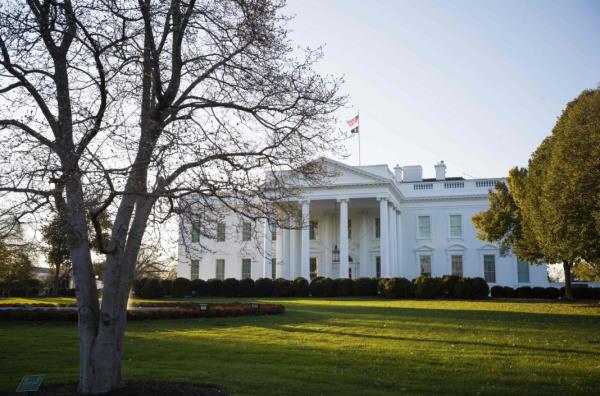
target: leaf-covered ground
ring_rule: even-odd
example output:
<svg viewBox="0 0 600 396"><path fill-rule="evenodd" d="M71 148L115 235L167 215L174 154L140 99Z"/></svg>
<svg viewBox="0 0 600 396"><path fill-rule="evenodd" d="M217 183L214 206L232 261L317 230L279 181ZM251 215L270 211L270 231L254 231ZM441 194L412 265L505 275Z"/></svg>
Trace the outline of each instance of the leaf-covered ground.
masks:
<svg viewBox="0 0 600 396"><path fill-rule="evenodd" d="M273 316L132 322L128 324L124 373L126 378L179 381L218 385L235 395L333 395L444 394L595 394L600 388L600 305L594 302L562 303L553 302L493 301L470 302L361 299L310 299L267 299L282 302L287 308L286 314ZM23 374L46 373L45 383L73 382L77 379L78 355L76 326L72 323L0 322L0 390L14 390ZM69 299L0 299L0 303L50 302L67 303Z"/></svg>

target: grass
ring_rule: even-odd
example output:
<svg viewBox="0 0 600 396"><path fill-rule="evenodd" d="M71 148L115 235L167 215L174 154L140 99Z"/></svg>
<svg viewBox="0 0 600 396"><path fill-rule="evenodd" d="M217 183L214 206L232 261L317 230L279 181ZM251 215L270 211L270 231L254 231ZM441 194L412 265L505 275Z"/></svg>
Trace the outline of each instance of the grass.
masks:
<svg viewBox="0 0 600 396"><path fill-rule="evenodd" d="M235 395L301 395L474 394L496 395L511 394L595 394L600 387L600 307L596 302L564 303L528 301L483 301L479 302L358 299L266 299L281 302L288 308L284 315L272 316L132 322L128 324L124 373L126 379L159 379L219 385ZM0 390L13 390L23 374L46 373L45 384L76 381L78 365L77 328L71 323L1 322L0 327Z"/></svg>

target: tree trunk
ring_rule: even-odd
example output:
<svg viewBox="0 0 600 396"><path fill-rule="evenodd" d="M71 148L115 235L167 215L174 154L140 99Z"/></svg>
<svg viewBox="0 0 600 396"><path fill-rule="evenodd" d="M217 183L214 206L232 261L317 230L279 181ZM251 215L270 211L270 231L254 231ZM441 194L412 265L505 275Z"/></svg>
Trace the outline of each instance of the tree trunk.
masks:
<svg viewBox="0 0 600 396"><path fill-rule="evenodd" d="M53 296L57 296L59 295L60 281L60 267L61 267L59 263L58 263L56 264L55 265L55 272L53 282L53 289L52 294Z"/></svg>
<svg viewBox="0 0 600 396"><path fill-rule="evenodd" d="M565 290L564 299L567 300L573 300L572 285L571 263L567 261L563 261L563 265L565 280Z"/></svg>

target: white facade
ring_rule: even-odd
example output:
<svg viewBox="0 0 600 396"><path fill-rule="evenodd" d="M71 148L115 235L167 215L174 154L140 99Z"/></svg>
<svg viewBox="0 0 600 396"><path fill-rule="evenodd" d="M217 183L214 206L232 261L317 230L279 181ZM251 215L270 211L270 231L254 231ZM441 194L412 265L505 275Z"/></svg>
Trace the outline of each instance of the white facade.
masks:
<svg viewBox="0 0 600 396"><path fill-rule="evenodd" d="M290 204L298 206L298 226L290 229L275 229L275 237L271 238L271 228L259 223L244 226L235 214L224 215L221 226L220 240L192 238L191 224L182 224L179 245L178 276L189 278L241 278L280 277L291 279L300 276L309 279L317 275L334 278L343 277L404 277L412 279L424 273L439 276L456 273L466 277L484 277L490 285L521 286L548 286L546 266L519 264L514 255L500 256L497 246L478 240L471 219L474 214L487 208L487 194L498 179L478 179L446 178L444 162L436 165L436 179L423 179L421 166L395 167L393 174L386 165L362 166L350 166L325 158L326 167L336 175L317 188L306 188L302 197ZM249 226L256 232L249 233Z"/></svg>

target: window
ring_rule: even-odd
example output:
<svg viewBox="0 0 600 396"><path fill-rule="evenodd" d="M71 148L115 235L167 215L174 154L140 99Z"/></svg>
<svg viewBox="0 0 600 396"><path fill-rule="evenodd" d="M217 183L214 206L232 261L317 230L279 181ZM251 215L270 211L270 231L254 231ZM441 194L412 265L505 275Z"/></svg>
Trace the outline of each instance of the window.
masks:
<svg viewBox="0 0 600 396"><path fill-rule="evenodd" d="M450 221L450 237L453 238L461 238L462 236L462 216L460 215L450 215L449 219Z"/></svg>
<svg viewBox="0 0 600 396"><path fill-rule="evenodd" d="M525 261L518 261L517 263L518 277L518 282L521 283L529 283L530 281L529 267L529 263Z"/></svg>
<svg viewBox="0 0 600 396"><path fill-rule="evenodd" d="M431 255L421 255L419 256L420 262L420 267L421 275L424 276L431 276L432 271L431 270Z"/></svg>
<svg viewBox="0 0 600 396"><path fill-rule="evenodd" d="M199 278L199 260L191 260L191 271L190 278L191 280L195 280Z"/></svg>
<svg viewBox="0 0 600 396"><path fill-rule="evenodd" d="M378 256L376 258L376 277L379 278L381 277L381 258L382 257Z"/></svg>
<svg viewBox="0 0 600 396"><path fill-rule="evenodd" d="M451 258L452 275L463 277L463 256L461 255L452 255Z"/></svg>
<svg viewBox="0 0 600 396"><path fill-rule="evenodd" d="M309 238L310 240L314 240L317 238L318 222L316 221L310 221L309 224Z"/></svg>
<svg viewBox="0 0 600 396"><path fill-rule="evenodd" d="M193 222L192 226L191 237L191 241L194 242L199 242L200 240L200 224L197 222Z"/></svg>
<svg viewBox="0 0 600 396"><path fill-rule="evenodd" d="M223 259L217 259L216 262L216 279L224 280L225 268L225 260Z"/></svg>
<svg viewBox="0 0 600 396"><path fill-rule="evenodd" d="M250 241L251 239L251 234L252 230L251 223L249 222L243 222L242 227L242 241Z"/></svg>
<svg viewBox="0 0 600 396"><path fill-rule="evenodd" d="M318 267L317 258L315 257L311 257L310 260L310 280L312 280L318 276Z"/></svg>
<svg viewBox="0 0 600 396"><path fill-rule="evenodd" d="M418 216L418 234L419 238L428 239L432 238L431 237L431 223L430 216Z"/></svg>
<svg viewBox="0 0 600 396"><path fill-rule="evenodd" d="M348 219L348 239L351 239L352 235L351 221L352 220Z"/></svg>
<svg viewBox="0 0 600 396"><path fill-rule="evenodd" d="M275 225L273 224L268 225L271 227L271 239L272 241L276 241L277 239L277 229Z"/></svg>
<svg viewBox="0 0 600 396"><path fill-rule="evenodd" d="M483 256L484 262L484 278L486 282L491 283L495 283L496 281L495 262L495 255L485 255Z"/></svg>
<svg viewBox="0 0 600 396"><path fill-rule="evenodd" d="M217 241L220 242L224 242L226 238L225 239L226 229L225 224L224 222L221 222L217 223Z"/></svg>
<svg viewBox="0 0 600 396"><path fill-rule="evenodd" d="M375 218L375 238L378 239L380 238L380 218Z"/></svg>
<svg viewBox="0 0 600 396"><path fill-rule="evenodd" d="M271 261L271 275L272 279L276 279L276 262L277 264L276 258L272 258Z"/></svg>
<svg viewBox="0 0 600 396"><path fill-rule="evenodd" d="M242 279L252 278L251 277L251 259L244 258L246 259L242 259Z"/></svg>

